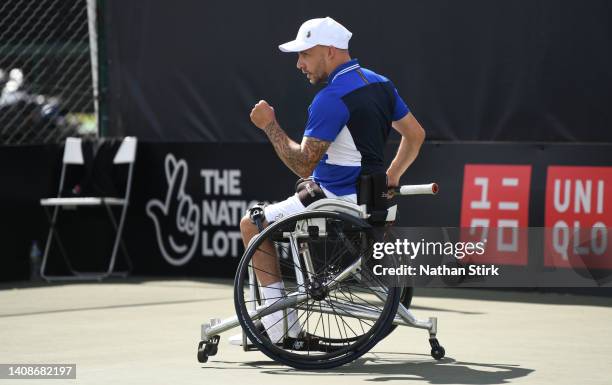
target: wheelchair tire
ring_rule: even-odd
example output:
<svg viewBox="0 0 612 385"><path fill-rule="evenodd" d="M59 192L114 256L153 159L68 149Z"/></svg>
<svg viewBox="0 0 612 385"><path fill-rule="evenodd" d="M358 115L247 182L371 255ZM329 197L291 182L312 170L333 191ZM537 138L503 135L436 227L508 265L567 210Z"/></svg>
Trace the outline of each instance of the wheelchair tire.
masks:
<svg viewBox="0 0 612 385"><path fill-rule="evenodd" d="M412 297L413 299L414 288L412 287L403 287L402 290L400 297L400 304L404 306L407 309L409 309L411 305ZM399 325L394 325L392 324L386 336L385 337L392 333L398 326Z"/></svg>
<svg viewBox="0 0 612 385"><path fill-rule="evenodd" d="M401 288L391 285L383 287L387 296L377 296L374 289L359 279L352 280L351 275L341 281L335 279L361 256L363 264L371 255L372 243L371 226L359 218L341 213L326 211L309 211L289 216L268 226L248 246L239 264L234 283L234 302L239 323L253 344L271 359L298 369L308 370L333 368L355 360L368 351L388 333L400 300ZM248 270L256 251L266 252L262 246L270 250L270 243L264 244L267 240L275 247L281 275L286 291L282 297L292 296L303 299L293 307L301 330L300 334L292 337L285 335L282 341L272 341L261 327L257 327L254 322L258 317L253 317L249 312L249 283ZM295 235L298 227L301 231L296 241L299 251L299 267L294 261L290 246L289 235ZM306 252L312 262L313 273L309 275L303 263L306 257L302 254ZM356 312L360 312L366 316L358 317ZM386 284L376 281L375 285Z"/></svg>

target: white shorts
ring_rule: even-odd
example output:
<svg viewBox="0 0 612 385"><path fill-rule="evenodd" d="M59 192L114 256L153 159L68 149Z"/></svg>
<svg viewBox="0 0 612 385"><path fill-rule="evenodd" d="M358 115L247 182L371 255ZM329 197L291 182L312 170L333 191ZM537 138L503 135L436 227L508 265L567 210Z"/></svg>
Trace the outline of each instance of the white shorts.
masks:
<svg viewBox="0 0 612 385"><path fill-rule="evenodd" d="M305 211L306 207L301 202L298 197L297 193L283 201L268 205L264 209L264 214L268 223L279 220L287 216ZM323 188L322 189L327 198L335 198L348 201L353 203L357 203L357 198L356 194L352 194L343 196L338 196Z"/></svg>

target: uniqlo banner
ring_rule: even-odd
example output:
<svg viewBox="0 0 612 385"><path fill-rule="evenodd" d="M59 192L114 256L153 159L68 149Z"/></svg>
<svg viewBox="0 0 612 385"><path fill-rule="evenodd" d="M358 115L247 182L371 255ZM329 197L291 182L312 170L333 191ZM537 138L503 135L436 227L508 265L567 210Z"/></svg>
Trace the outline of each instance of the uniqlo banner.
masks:
<svg viewBox="0 0 612 385"><path fill-rule="evenodd" d="M601 268L608 269L612 268L612 241L609 229L612 225L612 167L553 166L549 166L547 171L545 214L545 225L546 229L544 265L554 267L593 268Z"/></svg>
<svg viewBox="0 0 612 385"><path fill-rule="evenodd" d="M528 260L528 239L527 235L531 169L531 165L505 165L467 164L464 169L464 173L461 215L462 239L474 241L481 240L486 241L486 251L482 256L469 256L469 262L480 263L496 263L514 265L526 265Z"/></svg>

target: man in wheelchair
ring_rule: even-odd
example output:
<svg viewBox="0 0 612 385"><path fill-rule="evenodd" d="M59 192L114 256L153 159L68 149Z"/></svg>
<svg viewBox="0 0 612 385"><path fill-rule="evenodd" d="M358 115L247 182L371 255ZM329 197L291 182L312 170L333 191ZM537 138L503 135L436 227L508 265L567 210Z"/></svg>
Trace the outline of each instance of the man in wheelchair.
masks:
<svg viewBox="0 0 612 385"><path fill-rule="evenodd" d="M266 226L287 216L304 211L308 205L321 198L333 198L358 204L358 181L364 174L386 179L386 187L398 187L400 178L417 156L425 137L424 131L407 106L392 83L385 77L360 66L358 59L351 59L348 49L351 32L333 19L327 17L305 21L299 29L296 39L279 46L281 51L298 53L297 66L312 84L327 84L314 98L308 110L308 119L301 143L296 143L286 135L276 118L274 108L262 99L254 106L250 114L251 121L267 135L279 157L287 167L300 177L295 194L283 201L263 207L263 219L258 226L248 213L241 221L240 226L245 247ZM253 265L266 305L285 293L277 253L271 242L266 241L253 256ZM262 317L261 322L272 342L280 342L284 335L281 310ZM385 170L384 149L391 127L400 133L401 140L395 156L389 167ZM295 309L286 313L289 337L295 337L301 332L301 324L297 322ZM239 342L239 338L232 337L229 342Z"/></svg>

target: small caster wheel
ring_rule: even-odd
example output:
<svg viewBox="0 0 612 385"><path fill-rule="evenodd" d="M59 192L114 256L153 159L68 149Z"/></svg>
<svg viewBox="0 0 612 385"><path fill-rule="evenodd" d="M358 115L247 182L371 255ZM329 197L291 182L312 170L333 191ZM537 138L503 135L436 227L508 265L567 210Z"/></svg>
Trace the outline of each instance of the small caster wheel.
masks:
<svg viewBox="0 0 612 385"><path fill-rule="evenodd" d="M445 355L445 349L441 346L440 346L436 348L432 348L431 352L431 356L436 360L441 360Z"/></svg>
<svg viewBox="0 0 612 385"><path fill-rule="evenodd" d="M209 352L208 351L209 356L213 356L217 354L218 349L217 345L214 345L210 347Z"/></svg>
<svg viewBox="0 0 612 385"><path fill-rule="evenodd" d="M445 349L441 346L436 338L430 338L429 340L431 348L431 355L434 359L439 360L441 360L445 355Z"/></svg>
<svg viewBox="0 0 612 385"><path fill-rule="evenodd" d="M211 340L205 341L200 341L198 348L198 352L197 356L199 362L204 363L208 361L208 357L216 355L218 351L218 345L220 338L217 334L210 339Z"/></svg>
<svg viewBox="0 0 612 385"><path fill-rule="evenodd" d="M208 359L208 355L206 351L206 341L201 341L198 345L197 358L199 363L206 363Z"/></svg>

